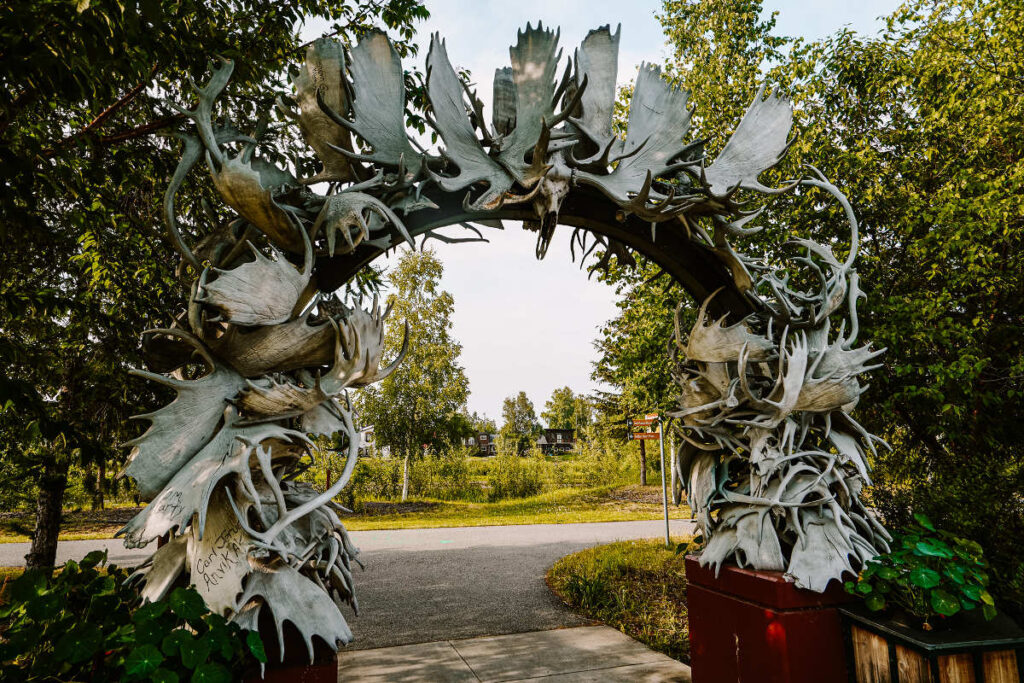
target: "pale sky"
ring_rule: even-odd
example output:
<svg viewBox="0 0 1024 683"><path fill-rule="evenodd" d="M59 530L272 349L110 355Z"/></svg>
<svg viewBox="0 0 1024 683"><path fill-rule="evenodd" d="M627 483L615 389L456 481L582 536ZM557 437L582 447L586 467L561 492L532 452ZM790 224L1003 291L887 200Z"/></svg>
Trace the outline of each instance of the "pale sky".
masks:
<svg viewBox="0 0 1024 683"><path fill-rule="evenodd" d="M589 393L598 387L589 379L596 353L592 344L601 325L616 314L613 289L588 278L570 259L568 244L571 229L560 227L544 262L534 258L535 235L507 222L505 231L482 229L491 242L449 245L431 241L445 265L443 285L456 299L452 335L463 344L462 362L470 382L469 408L500 421L503 398L524 390L539 413L555 388L568 386L578 393ZM560 45L565 60L590 29L606 24L622 25L619 59L619 80L628 83L643 60L661 64L670 53L654 14L662 9L660 0L426 0L432 18L418 26L419 64L422 70L431 33L441 32L453 65L469 69L485 107L485 117L490 120L490 85L494 69L509 64L508 46L515 42L517 29L529 22L561 27ZM814 40L828 35L845 26L862 33L873 33L882 27L878 17L889 14L900 4L894 0L787 0L765 0L765 11L779 10L776 33ZM312 21L306 32L315 37L320 31ZM692 100L700 107L699 93Z"/></svg>

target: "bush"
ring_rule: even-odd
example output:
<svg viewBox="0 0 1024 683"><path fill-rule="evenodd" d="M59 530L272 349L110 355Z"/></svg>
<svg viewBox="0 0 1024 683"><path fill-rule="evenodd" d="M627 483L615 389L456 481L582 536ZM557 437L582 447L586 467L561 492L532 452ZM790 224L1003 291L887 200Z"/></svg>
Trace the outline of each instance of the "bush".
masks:
<svg viewBox="0 0 1024 683"><path fill-rule="evenodd" d="M499 455L492 460L492 466L488 478L490 500L494 501L511 498L519 498L528 497L540 493L544 487L546 463L541 459L534 457L522 457L514 455Z"/></svg>
<svg viewBox="0 0 1024 683"><path fill-rule="evenodd" d="M473 489L469 476L469 469L466 452L461 448L439 455L429 454L424 459L413 462L410 479L410 493L415 496L445 500L461 500L467 498Z"/></svg>
<svg viewBox="0 0 1024 683"><path fill-rule="evenodd" d="M397 458L365 457L359 460L348 485L340 495L343 504L347 507L356 509L360 501L377 499L386 500L400 500L402 489L402 474L403 461Z"/></svg>
<svg viewBox="0 0 1024 683"><path fill-rule="evenodd" d="M860 573L857 582L848 581L844 584L847 592L862 597L870 610L879 611L891 605L896 605L923 622L922 629L931 630L930 620L940 619L980 607L986 619L992 619L996 613L994 600L987 590L989 579L987 567L980 545L936 528L925 515L916 514L916 523L895 536L892 551L870 561Z"/></svg>
<svg viewBox="0 0 1024 683"><path fill-rule="evenodd" d="M137 594L126 582L127 572L112 565L103 570L107 554L97 551L86 556L80 563L68 562L50 577L38 570L29 570L6 586L0 611L0 679L7 681L55 680L96 681L148 680L167 682L190 679L213 683L231 681L236 673L267 659L258 633L242 631L237 625L208 610L199 594L192 588L175 588L165 600L141 605Z"/></svg>

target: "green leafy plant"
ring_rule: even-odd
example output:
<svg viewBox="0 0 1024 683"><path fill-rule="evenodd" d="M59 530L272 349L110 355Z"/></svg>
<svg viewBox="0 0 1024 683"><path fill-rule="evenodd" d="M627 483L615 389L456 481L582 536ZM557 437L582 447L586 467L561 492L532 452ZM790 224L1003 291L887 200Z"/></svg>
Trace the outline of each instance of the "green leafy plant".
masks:
<svg viewBox="0 0 1024 683"><path fill-rule="evenodd" d="M0 679L7 681L69 680L80 681L122 681L145 680L166 683L181 681L212 683L232 681L235 673L267 660L259 634L244 630L209 610L194 588L175 588L164 601L142 603L134 589L126 581L129 573L113 565L105 566L106 552L94 551L78 562L70 561L50 576L40 570L29 570L8 584L0 601Z"/></svg>
<svg viewBox="0 0 1024 683"><path fill-rule="evenodd" d="M870 611L880 611L890 606L898 606L922 622L922 629L931 630L931 620L945 618L980 607L985 618L990 620L996 615L994 600L987 589L989 583L988 564L978 543L957 537L950 533L936 528L926 515L914 514L916 522L895 536L892 551L867 563L855 582L847 581L844 585L847 592L862 597Z"/></svg>

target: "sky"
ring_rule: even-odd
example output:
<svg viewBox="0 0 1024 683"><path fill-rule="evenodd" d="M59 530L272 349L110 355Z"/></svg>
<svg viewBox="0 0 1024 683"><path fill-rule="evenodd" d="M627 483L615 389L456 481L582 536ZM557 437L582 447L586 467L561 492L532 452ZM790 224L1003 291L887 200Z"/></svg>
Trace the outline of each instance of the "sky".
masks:
<svg viewBox="0 0 1024 683"><path fill-rule="evenodd" d="M571 229L560 227L544 261L534 258L535 234L507 222L504 230L482 229L490 243L446 244L431 242L445 266L442 284L455 298L452 335L463 345L461 359L470 383L469 409L495 419L500 427L502 399L524 390L539 413L555 388L568 386L578 393L589 393L600 387L589 378L597 354L592 344L602 324L616 315L613 288L590 279L571 261L568 245ZM420 51L417 57L421 69L433 31L445 38L452 65L470 70L489 121L491 80L495 68L509 64L508 48L527 21L561 28L560 45L568 55L590 30L605 24L620 25L619 81L629 82L642 61L661 63L670 55L655 13L661 10L660 0L426 0L431 18L417 26ZM764 11L778 10L776 33L813 40L827 36L845 26L861 33L873 33L882 27L878 17L889 14L900 4L894 0L765 0ZM306 28L311 38L318 34L315 21Z"/></svg>

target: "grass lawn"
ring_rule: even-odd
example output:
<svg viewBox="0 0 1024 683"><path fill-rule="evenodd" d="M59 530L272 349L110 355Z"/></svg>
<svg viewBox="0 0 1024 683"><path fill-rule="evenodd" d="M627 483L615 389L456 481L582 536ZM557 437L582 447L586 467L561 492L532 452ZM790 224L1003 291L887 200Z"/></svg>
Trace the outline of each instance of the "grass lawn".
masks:
<svg viewBox="0 0 1024 683"><path fill-rule="evenodd" d="M343 522L349 530L396 529L524 524L624 521L658 519L662 517L661 490L658 486L608 486L588 489L561 489L526 498L486 503L456 501L412 500L406 503L366 502L364 512L343 516ZM90 540L111 538L141 508L117 508L96 512L66 512L60 540ZM7 513L0 520L0 543L27 542L33 526L33 515L29 513L16 515ZM690 518L690 510L685 505L670 508L670 518Z"/></svg>
<svg viewBox="0 0 1024 683"><path fill-rule="evenodd" d="M455 501L415 501L407 504L409 511L402 511L402 506L388 506L383 513L345 515L342 520L349 530L400 529L475 526L624 521L659 519L663 514L660 487L621 486L586 489L564 489L547 492L532 497L487 503L478 503ZM687 506L670 506L670 517L674 519L688 519L691 513Z"/></svg>
<svg viewBox="0 0 1024 683"><path fill-rule="evenodd" d="M549 587L570 607L588 617L596 619L637 639L654 649L683 662L689 662L689 645L685 591L684 555L675 555L674 549L666 549L663 542L651 540L619 542L588 549L562 558L548 571L547 580ZM673 539L674 544L688 539Z"/></svg>
<svg viewBox="0 0 1024 683"><path fill-rule="evenodd" d="M59 539L63 541L109 539L142 509L137 507L113 507L99 511L65 511ZM4 513L0 520L0 543L28 542L34 526L34 513Z"/></svg>

